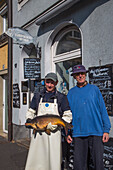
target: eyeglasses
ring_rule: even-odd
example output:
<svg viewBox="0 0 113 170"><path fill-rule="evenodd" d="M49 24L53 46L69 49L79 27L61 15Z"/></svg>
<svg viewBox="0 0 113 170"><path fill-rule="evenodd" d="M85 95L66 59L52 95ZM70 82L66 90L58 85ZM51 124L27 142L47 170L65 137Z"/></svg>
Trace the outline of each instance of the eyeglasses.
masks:
<svg viewBox="0 0 113 170"><path fill-rule="evenodd" d="M85 75L87 73L83 72L78 72L80 73L75 73L75 76L79 76L81 73L81 75Z"/></svg>

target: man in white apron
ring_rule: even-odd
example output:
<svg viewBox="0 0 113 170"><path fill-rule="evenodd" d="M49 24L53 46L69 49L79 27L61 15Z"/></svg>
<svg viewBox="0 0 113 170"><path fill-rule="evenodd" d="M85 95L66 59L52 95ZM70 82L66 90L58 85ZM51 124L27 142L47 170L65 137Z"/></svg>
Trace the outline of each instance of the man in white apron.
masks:
<svg viewBox="0 0 113 170"><path fill-rule="evenodd" d="M30 147L26 164L25 170L61 170L61 160L62 156L61 149L61 131L57 129L57 125L51 125L51 121L47 127L49 129L54 132L50 134L52 135L47 135L44 131L41 136L37 131L36 136L34 133L32 136ZM72 113L71 113L67 98L65 95L57 91L56 88L58 81L57 75L54 73L48 73L45 77L45 87L42 92L38 93L35 93L33 98L29 109L26 114L27 123L28 122L36 116L48 114L58 115L62 117L66 122L70 123L72 119Z"/></svg>

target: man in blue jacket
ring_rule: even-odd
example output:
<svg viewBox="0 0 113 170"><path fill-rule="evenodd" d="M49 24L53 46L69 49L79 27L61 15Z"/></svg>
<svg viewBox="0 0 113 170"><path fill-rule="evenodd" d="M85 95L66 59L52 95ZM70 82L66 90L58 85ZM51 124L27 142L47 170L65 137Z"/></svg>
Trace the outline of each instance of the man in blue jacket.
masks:
<svg viewBox="0 0 113 170"><path fill-rule="evenodd" d="M72 136L68 134L67 140L68 144L72 142L72 138L73 136L74 148L74 170L87 170L88 166L88 157L90 154L90 160L92 161L92 165L94 170L104 170L103 159L104 146L103 144L104 142L108 142L109 138L109 133L111 126L110 121L108 116L103 98L101 93L98 87L94 85L89 84L86 80L86 75L87 71L83 65L78 65L74 66L72 71L73 71L71 75L77 80L77 86L73 87L68 93L68 99L69 103L72 113L72 123L74 127L73 129Z"/></svg>

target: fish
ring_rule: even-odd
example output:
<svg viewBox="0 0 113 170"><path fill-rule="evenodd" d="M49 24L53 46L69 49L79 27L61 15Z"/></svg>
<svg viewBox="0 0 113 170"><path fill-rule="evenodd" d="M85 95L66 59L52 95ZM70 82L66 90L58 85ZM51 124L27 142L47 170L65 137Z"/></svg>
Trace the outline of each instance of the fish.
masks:
<svg viewBox="0 0 113 170"><path fill-rule="evenodd" d="M36 47L37 43L37 37L35 37L31 36L29 32L25 29L18 27L10 27L12 28L8 28L8 30L4 33L6 34L10 37L13 38L13 39L15 43L21 45L25 45L34 44Z"/></svg>
<svg viewBox="0 0 113 170"><path fill-rule="evenodd" d="M63 127L65 130L66 136L68 133L68 129L72 129L73 127L73 125L69 123L68 123L61 118L60 116L56 115L49 114L45 114L45 115L38 116L31 120L30 123L25 123L26 128L27 127L30 127L34 129L34 131L41 131L41 132L45 131L45 133L49 135L51 134L51 130L47 129L48 124L51 122L52 125L58 125L58 127Z"/></svg>

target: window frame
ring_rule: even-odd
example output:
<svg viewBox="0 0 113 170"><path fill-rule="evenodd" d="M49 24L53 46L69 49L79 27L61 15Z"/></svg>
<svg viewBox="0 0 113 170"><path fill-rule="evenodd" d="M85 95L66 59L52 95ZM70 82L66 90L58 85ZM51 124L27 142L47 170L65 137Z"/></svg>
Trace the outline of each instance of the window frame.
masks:
<svg viewBox="0 0 113 170"><path fill-rule="evenodd" d="M8 24L7 25L6 27L6 23L8 23L8 11L8 7L9 6L5 5L4 6L0 11L0 15L3 19L2 26L2 33L0 34L2 34L7 30L8 26ZM6 20L7 20L7 21L6 22Z"/></svg>
<svg viewBox="0 0 113 170"><path fill-rule="evenodd" d="M18 11L22 10L21 9L29 0L18 0Z"/></svg>
<svg viewBox="0 0 113 170"><path fill-rule="evenodd" d="M79 30L80 31L78 27L74 25L74 26L69 27L65 28L59 32L59 33L56 37L54 41L52 46L52 50L53 62L54 64L59 62L72 59L77 58L78 58L82 57L82 53L81 48L75 49L77 50L72 50L72 51L56 55L56 53L57 47L59 42L65 34L71 31ZM81 36L81 42L82 40L82 34Z"/></svg>

